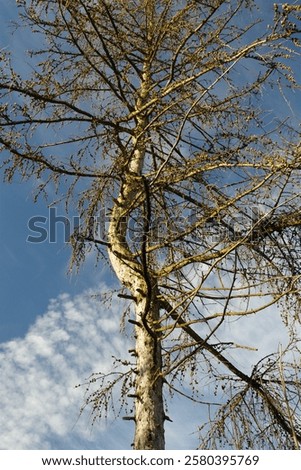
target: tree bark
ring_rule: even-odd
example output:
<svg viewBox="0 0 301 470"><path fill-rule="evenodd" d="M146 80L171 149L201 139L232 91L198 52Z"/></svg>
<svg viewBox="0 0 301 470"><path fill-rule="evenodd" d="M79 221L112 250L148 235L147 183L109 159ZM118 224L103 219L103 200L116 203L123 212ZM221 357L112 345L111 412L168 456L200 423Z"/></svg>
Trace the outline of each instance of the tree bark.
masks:
<svg viewBox="0 0 301 470"><path fill-rule="evenodd" d="M159 310L156 305L152 305L147 315L147 320L150 330L146 329L143 324L143 315L145 315L145 299L137 305L136 314L137 321L141 326L136 326L136 343L137 365L136 391L135 414L136 425L135 430L134 449L164 449L164 416L163 395L162 391L163 385L161 370L161 347L160 342L155 334L151 335L152 325L159 317Z"/></svg>
<svg viewBox="0 0 301 470"><path fill-rule="evenodd" d="M140 87L135 106L136 116L136 125L132 139L133 150L130 154L124 173L119 195L113 208L108 234L109 244L109 255L112 266L122 285L129 290L136 303L135 335L136 341L135 350L137 359L136 368L135 395L135 430L134 449L164 449L164 430L163 381L161 371L162 357L160 339L156 332L156 323L159 319L159 303L156 298L156 292L155 283L148 271L147 248L148 227L151 216L147 182L143 174L143 168L146 145L146 137L145 130L148 124L148 119L144 109L151 88L150 69L151 59L146 53ZM145 223L141 233L142 238L140 259L134 256L127 241L128 222L131 210L137 206L146 208L143 215ZM151 21L154 5L148 4L149 29L152 28Z"/></svg>
<svg viewBox="0 0 301 470"><path fill-rule="evenodd" d="M128 221L131 207L147 205L146 183L142 173L142 168L144 156L144 144L134 137L133 141L135 150L125 172L119 195L113 206L108 234L109 248L109 257L113 268L121 284L129 290L136 304L135 333L136 343L135 348L137 360L136 369L135 394L135 430L134 449L140 449L159 450L164 449L164 430L163 381L161 373L161 365L162 359L160 339L156 332L156 323L159 319L159 303L156 299L155 283L148 271L146 255L147 235L147 226L142 232L141 259L137 258L131 251L127 239ZM145 122L142 117L137 127L137 134L140 134ZM150 216L146 211L145 217L146 225Z"/></svg>
<svg viewBox="0 0 301 470"><path fill-rule="evenodd" d="M150 291L149 280L145 279L143 267L134 257L130 250L126 241L127 224L124 220L126 209L137 194L132 178L124 185L113 209L109 231L109 255L113 268L121 283L128 288L136 303L135 335L136 341L135 349L137 359L135 389L135 428L134 449L152 449L159 450L164 449L164 429L163 382L161 372L161 349L160 340L155 331L155 325L159 318L159 305L155 298L155 294Z"/></svg>

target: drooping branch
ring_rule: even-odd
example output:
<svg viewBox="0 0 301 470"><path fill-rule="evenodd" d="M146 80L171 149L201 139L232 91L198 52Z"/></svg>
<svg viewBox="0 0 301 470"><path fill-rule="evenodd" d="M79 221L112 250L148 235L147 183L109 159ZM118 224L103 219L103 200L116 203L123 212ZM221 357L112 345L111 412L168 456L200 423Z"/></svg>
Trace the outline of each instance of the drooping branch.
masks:
<svg viewBox="0 0 301 470"><path fill-rule="evenodd" d="M172 319L177 322L178 326L182 328L185 333L195 341L195 348L189 355L187 359L196 354L203 349L209 352L218 362L222 364L236 377L240 379L244 382L263 398L263 400L271 411L275 419L286 432L294 437L301 443L301 432L291 427L291 424L284 413L281 404L276 401L270 393L268 389L268 382L263 384L260 380L253 376L249 376L239 369L214 346L208 343L208 339L203 338L188 325L174 311L171 305L166 301L162 300L161 305L168 313L169 311Z"/></svg>

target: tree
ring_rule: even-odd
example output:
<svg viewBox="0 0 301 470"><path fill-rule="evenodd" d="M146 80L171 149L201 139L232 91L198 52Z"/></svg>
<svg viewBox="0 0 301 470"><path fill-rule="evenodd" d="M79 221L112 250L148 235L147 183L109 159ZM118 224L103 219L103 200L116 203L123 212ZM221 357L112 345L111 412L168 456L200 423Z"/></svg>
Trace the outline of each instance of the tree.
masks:
<svg viewBox="0 0 301 470"><path fill-rule="evenodd" d="M79 265L91 248L108 260L121 285L119 295L129 302L129 321L133 326L135 343L130 361L126 354L112 374L91 376L100 386L87 398L96 416L106 413L115 387L120 386L121 406L134 403L134 413L125 417L135 421L134 449L164 449L165 395L178 393L198 402L208 380L216 384L215 416L202 425L200 447L205 448L231 447L242 448L298 448L301 441L300 416L300 375L297 327L300 307L300 181L301 159L298 127L290 120L264 108L299 87L293 69L300 44L300 6L286 4L274 6L274 18L268 24L253 0L174 1L170 0L25 0L19 1L21 18L38 38L36 49L30 53L34 72L22 76L15 69L6 50L2 51L0 140L4 157L4 176L9 182L16 173L39 182L38 194L45 193L54 182L59 193L65 195L67 211L75 201L82 224L71 238L74 265ZM222 329L227 322L264 312L271 306L278 306L291 338L287 351L262 359L249 374L231 361L230 350L247 346L223 340ZM101 227L101 237L95 230L95 221L105 208L110 223Z"/></svg>

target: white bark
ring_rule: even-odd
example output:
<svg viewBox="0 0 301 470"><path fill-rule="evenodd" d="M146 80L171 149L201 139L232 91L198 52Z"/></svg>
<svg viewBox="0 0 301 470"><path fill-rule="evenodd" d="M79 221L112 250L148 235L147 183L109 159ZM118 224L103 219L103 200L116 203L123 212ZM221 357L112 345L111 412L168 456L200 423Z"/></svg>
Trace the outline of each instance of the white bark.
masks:
<svg viewBox="0 0 301 470"><path fill-rule="evenodd" d="M108 234L109 246L109 257L113 268L122 285L128 288L136 303L136 332L136 350L137 360L135 402L135 430L134 449L164 449L164 413L162 387L163 383L161 375L161 347L160 342L155 333L154 324L159 318L159 309L155 298L150 291L150 279L146 279L145 266L135 258L130 250L126 239L128 216L131 205L140 198L144 197L144 187L142 173L141 175L144 156L144 143L139 138L146 123L143 118L137 120L137 137L133 137L134 151L126 172L119 196L113 208ZM143 102L138 99L137 107Z"/></svg>
<svg viewBox="0 0 301 470"><path fill-rule="evenodd" d="M152 337L144 327L136 326L136 333L137 374L136 383L136 393L135 414L136 424L134 445L135 449L164 449L164 412L162 392L163 383L161 373L161 355L160 342ZM148 321L151 328L151 320L155 321L159 315L158 309L154 305L151 309L148 315ZM141 322L141 318L144 312L145 305L145 299L137 305L137 320Z"/></svg>
<svg viewBox="0 0 301 470"><path fill-rule="evenodd" d="M135 430L134 449L164 449L164 413L162 387L163 383L161 372L161 348L160 341L155 332L154 325L159 318L159 308L150 285L152 281L146 273L146 267L141 261L137 261L130 250L126 239L127 231L127 225L130 209L133 203L142 203L145 196L145 188L142 174L145 152L145 129L148 123L143 111L148 95L150 83L149 76L148 60L146 57L144 67L139 94L136 104L136 129L132 140L133 148L133 153L128 162L119 196L113 208L108 237L110 246L109 253L111 264L122 285L128 288L136 303L136 329L135 333L136 341L135 347L137 360L136 368L135 415Z"/></svg>
<svg viewBox="0 0 301 470"><path fill-rule="evenodd" d="M154 331L154 323L159 317L159 309L154 300L148 298L149 288L143 274L142 266L135 260L129 249L125 239L126 231L126 225L123 220L126 209L137 193L134 188L133 182L129 181L123 188L112 212L112 217L109 232L109 240L110 244L109 255L113 268L121 283L128 288L132 295L136 300L136 323L136 344L135 348L137 357L135 403L135 430L134 449L164 449L164 413L162 389L163 383L161 375L161 349L160 342Z"/></svg>

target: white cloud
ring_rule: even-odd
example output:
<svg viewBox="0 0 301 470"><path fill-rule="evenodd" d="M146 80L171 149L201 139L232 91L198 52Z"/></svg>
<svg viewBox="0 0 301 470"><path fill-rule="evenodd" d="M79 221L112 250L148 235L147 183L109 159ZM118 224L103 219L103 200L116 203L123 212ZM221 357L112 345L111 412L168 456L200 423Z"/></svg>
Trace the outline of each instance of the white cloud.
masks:
<svg viewBox="0 0 301 470"><path fill-rule="evenodd" d="M87 291L73 299L66 293L51 301L47 312L38 318L24 338L19 338L2 344L0 351L0 370L1 376L0 391L1 413L0 418L1 440L1 449L102 448L107 448L107 444L113 448L129 446L127 435L125 439L120 432L110 444L110 439L106 439L105 424L96 426L92 431L88 414L79 418L79 411L84 401L84 387L74 388L77 384L82 383L93 372L110 370L112 357L124 354L127 339L119 333L120 302L116 301L112 306L105 309L99 302L91 297L91 292ZM107 290L106 286L102 285L99 290Z"/></svg>

